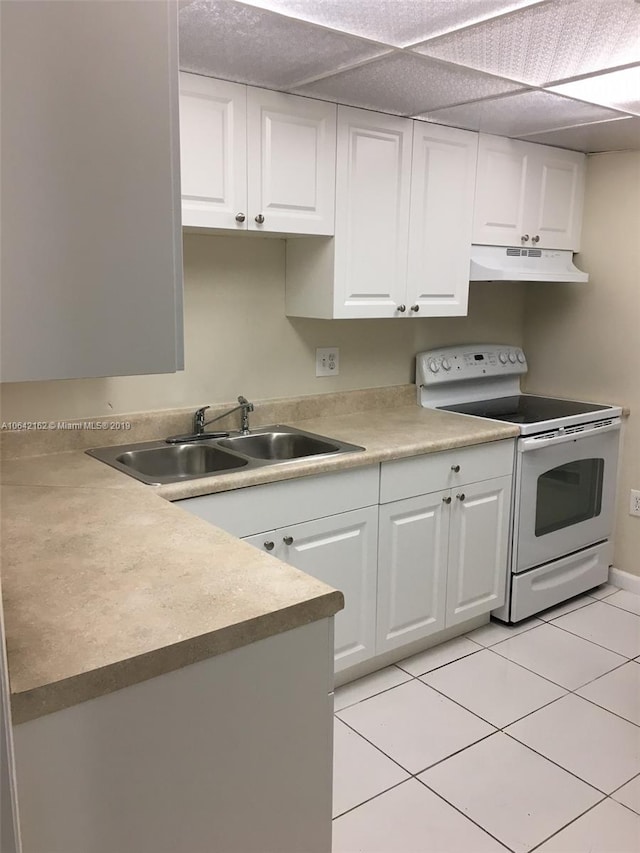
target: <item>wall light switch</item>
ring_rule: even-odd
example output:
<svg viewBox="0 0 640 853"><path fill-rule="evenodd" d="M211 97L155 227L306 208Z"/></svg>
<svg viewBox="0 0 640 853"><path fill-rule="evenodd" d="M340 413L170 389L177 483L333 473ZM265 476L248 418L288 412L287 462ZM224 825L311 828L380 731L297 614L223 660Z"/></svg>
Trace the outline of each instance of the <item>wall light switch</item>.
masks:
<svg viewBox="0 0 640 853"><path fill-rule="evenodd" d="M335 347L329 347L325 348L316 348L316 376L335 376L339 374L339 348Z"/></svg>

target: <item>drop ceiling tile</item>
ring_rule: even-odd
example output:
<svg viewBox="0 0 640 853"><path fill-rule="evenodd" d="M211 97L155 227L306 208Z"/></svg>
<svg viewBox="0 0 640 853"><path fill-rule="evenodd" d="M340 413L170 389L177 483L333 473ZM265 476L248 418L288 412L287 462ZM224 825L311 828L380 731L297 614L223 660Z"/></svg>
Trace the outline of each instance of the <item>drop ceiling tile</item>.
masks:
<svg viewBox="0 0 640 853"><path fill-rule="evenodd" d="M496 98L430 112L421 117L436 122L468 129L512 137L543 132L569 126L611 119L620 114L606 108L588 104L542 91L530 91L501 98Z"/></svg>
<svg viewBox="0 0 640 853"><path fill-rule="evenodd" d="M354 69L348 70L294 89L300 94L400 115L410 115L465 101L471 96L480 98L520 89L518 85L466 69L459 68L421 57L397 53Z"/></svg>
<svg viewBox="0 0 640 853"><path fill-rule="evenodd" d="M241 0L251 5L398 47L404 47L513 10L538 4L543 0L483 0L482 5L476 0L401 0L378 0L374 3L361 0Z"/></svg>
<svg viewBox="0 0 640 853"><path fill-rule="evenodd" d="M640 118L633 117L567 128L547 133L535 134L523 138L529 141L591 153L610 151L640 150Z"/></svg>
<svg viewBox="0 0 640 853"><path fill-rule="evenodd" d="M386 49L344 34L333 32L259 9L226 0L197 0L181 10L179 16L180 38L180 65L183 70L215 77L272 88L286 88L299 81L335 70L385 53Z"/></svg>
<svg viewBox="0 0 640 853"><path fill-rule="evenodd" d="M640 66L633 67L551 87L552 91L585 101L615 108L640 115Z"/></svg>
<svg viewBox="0 0 640 853"><path fill-rule="evenodd" d="M634 0L554 0L554 2L523 9L501 18L484 22L463 32L456 32L414 47L415 51L532 85L543 85L590 73L640 61L640 4Z"/></svg>

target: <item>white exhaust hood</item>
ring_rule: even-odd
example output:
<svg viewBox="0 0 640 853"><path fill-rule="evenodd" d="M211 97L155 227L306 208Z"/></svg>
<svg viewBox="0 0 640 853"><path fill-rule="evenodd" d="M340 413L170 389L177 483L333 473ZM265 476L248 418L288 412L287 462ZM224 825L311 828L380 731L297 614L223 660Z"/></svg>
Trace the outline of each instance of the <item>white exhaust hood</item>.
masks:
<svg viewBox="0 0 640 853"><path fill-rule="evenodd" d="M581 271L573 263L573 254L571 250L563 250L477 245L471 245L470 281L499 281L554 282L588 282L588 274Z"/></svg>

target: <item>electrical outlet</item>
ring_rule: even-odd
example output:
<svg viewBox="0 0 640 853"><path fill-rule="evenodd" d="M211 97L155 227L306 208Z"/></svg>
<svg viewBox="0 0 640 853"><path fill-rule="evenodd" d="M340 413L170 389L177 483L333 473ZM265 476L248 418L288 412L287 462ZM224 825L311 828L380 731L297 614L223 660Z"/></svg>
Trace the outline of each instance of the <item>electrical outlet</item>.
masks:
<svg viewBox="0 0 640 853"><path fill-rule="evenodd" d="M630 501L629 514L633 516L640 516L640 490L636 490L632 489L630 495Z"/></svg>
<svg viewBox="0 0 640 853"><path fill-rule="evenodd" d="M339 348L335 347L329 347L325 348L316 348L316 376L334 376L339 374Z"/></svg>

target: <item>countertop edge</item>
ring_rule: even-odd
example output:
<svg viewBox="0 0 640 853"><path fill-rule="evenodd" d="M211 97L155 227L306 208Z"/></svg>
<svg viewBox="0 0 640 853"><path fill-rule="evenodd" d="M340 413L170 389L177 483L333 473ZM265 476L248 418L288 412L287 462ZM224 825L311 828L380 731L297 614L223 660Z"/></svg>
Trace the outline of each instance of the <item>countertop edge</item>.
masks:
<svg viewBox="0 0 640 853"><path fill-rule="evenodd" d="M334 591L252 619L246 620L210 633L183 641L58 681L18 693L11 693L12 724L21 724L134 685L270 637L336 614L344 607L344 596L339 590Z"/></svg>

